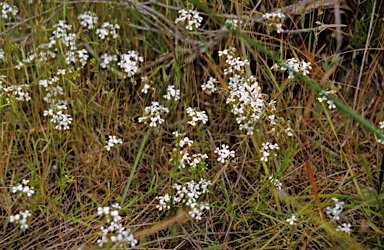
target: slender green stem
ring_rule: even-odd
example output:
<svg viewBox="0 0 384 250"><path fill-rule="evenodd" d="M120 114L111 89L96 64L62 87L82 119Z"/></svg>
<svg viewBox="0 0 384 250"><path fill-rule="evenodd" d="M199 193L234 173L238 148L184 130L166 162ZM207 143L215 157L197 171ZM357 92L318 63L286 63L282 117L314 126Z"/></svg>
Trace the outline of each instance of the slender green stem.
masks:
<svg viewBox="0 0 384 250"><path fill-rule="evenodd" d="M122 199L120 203L120 206L123 206L124 202L131 184L134 174L135 170L137 166L141 155L146 141L148 139L151 129L150 127L144 137L142 142L138 153L135 160L131 173L129 177L128 182L125 189Z"/></svg>

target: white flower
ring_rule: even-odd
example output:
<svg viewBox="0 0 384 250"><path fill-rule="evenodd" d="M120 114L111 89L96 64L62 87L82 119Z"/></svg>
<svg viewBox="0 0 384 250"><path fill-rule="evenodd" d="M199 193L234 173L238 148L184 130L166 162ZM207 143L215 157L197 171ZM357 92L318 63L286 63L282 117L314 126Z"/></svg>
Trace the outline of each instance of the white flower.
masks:
<svg viewBox="0 0 384 250"><path fill-rule="evenodd" d="M98 207L98 214L101 215L103 214L108 215L110 212L110 207Z"/></svg>
<svg viewBox="0 0 384 250"><path fill-rule="evenodd" d="M165 114L169 112L169 109L161 105L160 106L158 102L152 102L151 106L149 106L145 108L143 116L138 118L139 123L143 122L149 126L152 127L156 127L161 124L165 121L162 117L161 119L161 115Z"/></svg>
<svg viewBox="0 0 384 250"><path fill-rule="evenodd" d="M349 224L343 223L342 225L344 226L337 226L339 227L335 230L337 231L341 231L346 233L350 235L351 229L351 224Z"/></svg>
<svg viewBox="0 0 384 250"><path fill-rule="evenodd" d="M114 217L113 221L116 222L120 221L122 218L123 217L119 216L119 211L115 210L113 211L109 214L112 214L110 215Z"/></svg>
<svg viewBox="0 0 384 250"><path fill-rule="evenodd" d="M384 129L384 121L381 121L380 123L379 121L380 129Z"/></svg>
<svg viewBox="0 0 384 250"><path fill-rule="evenodd" d="M117 139L117 137L115 136L109 136L109 141L108 141L106 146L104 147L108 150L106 151L110 151L110 149L118 144L122 144L123 143L122 139Z"/></svg>
<svg viewBox="0 0 384 250"><path fill-rule="evenodd" d="M212 93L216 91L217 90L214 83L217 81L215 78L211 77L210 78L206 84L202 84L201 86L203 91L210 95Z"/></svg>
<svg viewBox="0 0 384 250"><path fill-rule="evenodd" d="M128 51L128 53L126 54L122 54L121 57L120 62L118 62L118 64L122 70L126 73L128 77L132 77L136 73L139 68L138 69L139 62L143 62L144 60L144 58L139 56L139 54L135 51Z"/></svg>
<svg viewBox="0 0 384 250"><path fill-rule="evenodd" d="M16 221L19 221L20 219L20 214L15 214L17 215L11 215L9 219L10 221L10 223L12 223Z"/></svg>
<svg viewBox="0 0 384 250"><path fill-rule="evenodd" d="M195 126L197 125L197 122L201 121L204 125L208 121L208 117L205 113L205 111L199 111L197 110L199 109L195 108L188 107L186 111L189 116L191 119L192 120L188 122L190 125Z"/></svg>
<svg viewBox="0 0 384 250"><path fill-rule="evenodd" d="M5 54L4 50L0 48L0 60L5 61Z"/></svg>
<svg viewBox="0 0 384 250"><path fill-rule="evenodd" d="M29 198L34 192L34 190L30 189L29 186L25 186L23 189L23 192L26 193L26 194Z"/></svg>
<svg viewBox="0 0 384 250"><path fill-rule="evenodd" d="M103 40L107 36L111 35L113 39L119 38L118 37L117 30L121 29L119 28L121 27L117 24L111 24L108 22L104 22L101 29L97 29L95 33L99 35L99 38Z"/></svg>
<svg viewBox="0 0 384 250"><path fill-rule="evenodd" d="M29 211L29 210L24 211L26 212L20 212L20 215L23 216L21 217L25 219L31 216L32 215Z"/></svg>
<svg viewBox="0 0 384 250"><path fill-rule="evenodd" d="M213 152L216 153L219 155L218 161L222 163L223 163L229 159L230 157L233 158L235 157L235 153L232 149L232 151L229 150L229 146L224 144L223 144L221 150L219 147Z"/></svg>
<svg viewBox="0 0 384 250"><path fill-rule="evenodd" d="M279 180L274 178L270 176L269 179L270 183L272 184L280 190L282 189L282 184Z"/></svg>
<svg viewBox="0 0 384 250"><path fill-rule="evenodd" d="M283 71L288 71L289 74L288 79L293 79L294 77L294 72L299 73L300 73L305 76L309 75L310 73L309 69L312 69L311 64L310 62L303 62L305 61L300 62L295 58L290 58L292 59L288 59L284 62L279 63L275 63L271 68L272 69Z"/></svg>
<svg viewBox="0 0 384 250"><path fill-rule="evenodd" d="M57 74L58 75L65 75L66 71L66 69L58 69Z"/></svg>
<svg viewBox="0 0 384 250"><path fill-rule="evenodd" d="M271 154L269 153L270 152L262 151L263 155L260 160L266 162L268 161L268 156Z"/></svg>
<svg viewBox="0 0 384 250"><path fill-rule="evenodd" d="M101 61L100 65L102 68L106 68L112 61L117 61L117 55L113 55L113 57L111 54L111 56L106 53L101 56Z"/></svg>
<svg viewBox="0 0 384 250"><path fill-rule="evenodd" d="M272 27L272 28L277 30L277 33L279 33L283 32L282 26L282 22L283 22L285 17L282 13L278 12L280 13L267 13L262 16L263 18L266 22L268 27Z"/></svg>
<svg viewBox="0 0 384 250"><path fill-rule="evenodd" d="M169 100L174 99L176 101L180 99L180 90L175 90L175 86L171 85L169 86L168 86L167 90L167 94L163 96L165 99Z"/></svg>
<svg viewBox="0 0 384 250"><path fill-rule="evenodd" d="M291 218L290 218L286 220L291 226L296 225L296 223L297 219L295 215L292 215Z"/></svg>
<svg viewBox="0 0 384 250"><path fill-rule="evenodd" d="M111 206L115 209L121 209L122 207L117 203L116 203Z"/></svg>
<svg viewBox="0 0 384 250"><path fill-rule="evenodd" d="M151 85L150 86L150 81L149 81L147 76L143 76L145 77L141 77L141 82L145 84L144 85L142 89L141 90L142 93L147 94L149 89L150 89Z"/></svg>
<svg viewBox="0 0 384 250"><path fill-rule="evenodd" d="M231 29L238 27L238 20L236 19L227 19L225 22L225 23L230 25L231 26L230 30ZM243 23L241 19L240 22L241 25Z"/></svg>
<svg viewBox="0 0 384 250"><path fill-rule="evenodd" d="M86 28L90 29L94 29L97 22L98 18L96 14L90 11L88 11L84 13L79 15L78 18L80 20L81 20L80 24Z"/></svg>
<svg viewBox="0 0 384 250"><path fill-rule="evenodd" d="M3 18L8 18L8 14L13 15L11 16L15 16L18 12L18 8L16 6L12 6L7 3L8 2L4 2L3 1L2 6L0 2L1 7L2 17Z"/></svg>
<svg viewBox="0 0 384 250"><path fill-rule="evenodd" d="M182 9L178 11L179 15L179 16L175 21L176 25L178 23L183 23L187 26L184 27L188 30L193 30L193 25L196 29L200 26L203 19L204 18L200 17L198 12L193 10L186 10Z"/></svg>
<svg viewBox="0 0 384 250"><path fill-rule="evenodd" d="M340 216L338 216L342 213L343 209L344 202L338 202L340 201L336 198L332 198L333 202L333 208L329 207L326 208L326 213L330 216L331 216L334 221L336 220L340 220Z"/></svg>

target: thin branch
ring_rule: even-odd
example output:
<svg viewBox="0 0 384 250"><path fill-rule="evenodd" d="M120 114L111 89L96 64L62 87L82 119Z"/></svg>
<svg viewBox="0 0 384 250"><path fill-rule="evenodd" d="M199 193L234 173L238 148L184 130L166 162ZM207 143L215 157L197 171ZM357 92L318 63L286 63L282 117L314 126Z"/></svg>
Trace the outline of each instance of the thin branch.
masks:
<svg viewBox="0 0 384 250"><path fill-rule="evenodd" d="M357 99L358 94L360 86L361 79L365 61L367 51L370 39L370 38L372 27L373 20L376 6L377 1L375 0L371 16L370 24L365 48L363 58L361 65L359 77L357 85L353 103L353 111L355 111Z"/></svg>
<svg viewBox="0 0 384 250"><path fill-rule="evenodd" d="M348 25L340 24L342 25L332 24L324 24L320 26L319 27L303 29L295 30L286 30L282 31L282 33L291 34L296 34L310 32L314 32L318 31L321 32L329 28L345 27Z"/></svg>

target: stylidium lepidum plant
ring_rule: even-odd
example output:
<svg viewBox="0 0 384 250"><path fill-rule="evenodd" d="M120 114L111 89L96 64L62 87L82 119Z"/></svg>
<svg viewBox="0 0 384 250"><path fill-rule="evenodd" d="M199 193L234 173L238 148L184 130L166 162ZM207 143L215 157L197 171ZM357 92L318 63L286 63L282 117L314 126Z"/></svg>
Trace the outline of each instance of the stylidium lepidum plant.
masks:
<svg viewBox="0 0 384 250"><path fill-rule="evenodd" d="M268 157L270 156L272 151L280 149L277 143L273 144L266 142L267 143L262 143L262 148L261 146L260 152L262 155L262 156L260 160L266 162L268 161Z"/></svg>
<svg viewBox="0 0 384 250"><path fill-rule="evenodd" d="M219 155L218 159L217 160L222 163L224 163L231 159L229 158L234 158L235 156L235 151L231 150L229 150L229 146L224 144L223 143L221 150L218 146L214 152L215 153Z"/></svg>
<svg viewBox="0 0 384 250"><path fill-rule="evenodd" d="M196 30L200 26L203 19L199 14L197 11L191 10L186 10L182 9L178 11L180 17L176 18L175 23L182 23L184 24L186 29L192 31L195 26Z"/></svg>
<svg viewBox="0 0 384 250"><path fill-rule="evenodd" d="M210 77L206 84L202 84L201 87L204 92L209 95L210 95L215 92L217 91L217 90L214 83L218 81L215 78L211 77Z"/></svg>
<svg viewBox="0 0 384 250"><path fill-rule="evenodd" d="M173 85L169 85L171 86L168 86L167 90L167 94L162 97L168 100L174 99L172 100L177 101L180 99L180 90L175 90L175 86Z"/></svg>
<svg viewBox="0 0 384 250"><path fill-rule="evenodd" d="M19 193L19 194L16 198L16 199L20 198L24 200L25 199L24 197L27 196L28 198L32 196L35 192L33 188L32 188L28 185L29 181L30 180L27 180L23 179L21 183L16 186L12 187L12 193ZM32 216L31 212L28 210L24 210L26 211L21 211L17 214L9 216L9 222L12 223L16 223L20 225L20 229L25 230L29 227L28 222L28 218ZM23 210L22 209L27 203L24 201L21 206L17 209L19 210ZM25 196L23 197L21 198L20 194L21 195Z"/></svg>
<svg viewBox="0 0 384 250"><path fill-rule="evenodd" d="M141 91L142 93L147 94L149 90L151 87L151 82L148 78L147 76L142 76L144 77L141 77L142 88Z"/></svg>
<svg viewBox="0 0 384 250"><path fill-rule="evenodd" d="M336 95L336 91L334 90L324 90L319 93L320 98L319 96L317 99L320 103L326 102L328 104L328 108L331 109L335 109L336 107L336 106L333 101L334 100L327 99L327 95L337 96Z"/></svg>
<svg viewBox="0 0 384 250"><path fill-rule="evenodd" d="M118 31L120 28L121 27L117 24L112 24L108 22L104 22L101 28L96 30L96 32L95 32L101 40L104 40L105 38L109 39L109 37L112 37L112 39L116 39L119 37L118 32Z"/></svg>
<svg viewBox="0 0 384 250"><path fill-rule="evenodd" d="M139 66L138 68L140 62L144 62L144 58L140 56L139 55L136 51L128 51L128 53L126 54L122 54L119 62L118 63L118 64L122 70L126 73L128 77L131 77L136 74L136 73L139 68Z"/></svg>
<svg viewBox="0 0 384 250"><path fill-rule="evenodd" d="M209 193L208 186L212 185L210 181L206 181L205 179L201 178L201 180L197 183L193 180L182 185L175 183L172 187L174 193L175 193L174 197L166 193L164 196L158 196L159 202L160 204L155 207L161 211L166 209L170 209L172 200L173 197L173 206L185 206L190 208L189 215L193 218L197 220L202 220L203 210L209 210L209 204L205 203L198 202L203 194Z"/></svg>
<svg viewBox="0 0 384 250"><path fill-rule="evenodd" d="M343 223L341 227L340 224L336 230L337 231L343 232L349 235L350 235L351 230L352 232L351 228L351 224Z"/></svg>
<svg viewBox="0 0 384 250"><path fill-rule="evenodd" d="M1 17L5 19L11 16L16 16L18 12L18 8L16 6L12 6L10 5L6 2L2 2L1 4L0 2L1 12Z"/></svg>
<svg viewBox="0 0 384 250"><path fill-rule="evenodd" d="M206 115L205 111L199 111L198 108L194 108L188 107L186 111L191 120L187 123L193 126L193 127L197 126L198 122L203 122L201 123L206 124L208 120L208 116Z"/></svg>
<svg viewBox="0 0 384 250"><path fill-rule="evenodd" d="M143 116L138 118L139 123L145 123L147 126L152 127L156 127L162 124L165 120L160 116L167 114L169 111L169 109L161 105L157 102L152 102L150 106L145 107Z"/></svg>
<svg viewBox="0 0 384 250"><path fill-rule="evenodd" d="M105 147L107 151L110 151L111 148L119 144L122 144L123 143L122 139L118 139L116 138L118 137L109 135L109 141L108 141L106 146Z"/></svg>
<svg viewBox="0 0 384 250"><path fill-rule="evenodd" d="M277 33L280 33L284 31L282 27L285 18L284 14L280 13L267 13L262 16L266 23L267 23L268 27L272 29L277 31Z"/></svg>
<svg viewBox="0 0 384 250"><path fill-rule="evenodd" d="M248 65L248 61L235 56L236 48L231 48L223 51L219 51L219 56L227 56L226 63L227 68L223 71L229 76L228 89L228 96L226 100L227 104L231 105L231 111L235 116L240 130L245 130L248 135L253 135L253 131L256 125L261 119L268 122L271 129L270 132L279 136L280 134L288 136L293 136L292 130L289 125L290 121L287 121L282 118L277 116L276 111L276 102L272 100L268 102L268 96L262 92L257 80L254 76L246 77L244 73L244 66Z"/></svg>
<svg viewBox="0 0 384 250"><path fill-rule="evenodd" d="M295 58L290 58L292 59L288 59L284 62L279 63L275 63L271 68L271 69L276 70L283 72L288 71L289 74L288 79L293 79L294 77L294 72L302 74L304 76L306 76L310 74L310 69L312 69L311 63L302 61L300 62Z"/></svg>
<svg viewBox="0 0 384 250"><path fill-rule="evenodd" d="M107 226L102 226L98 229L100 229L101 238L97 240L100 248L105 244L110 243L108 242L115 243L127 244L134 248L138 244L138 240L134 239L134 237L129 228L127 230L120 222L122 218L119 214L121 208L117 202L112 207L98 207L97 212L98 216L104 216Z"/></svg>
<svg viewBox="0 0 384 250"><path fill-rule="evenodd" d="M81 19L80 24L85 28L90 29L94 29L96 25L98 18L96 14L91 11L87 11L84 13L79 15L78 18L80 21Z"/></svg>

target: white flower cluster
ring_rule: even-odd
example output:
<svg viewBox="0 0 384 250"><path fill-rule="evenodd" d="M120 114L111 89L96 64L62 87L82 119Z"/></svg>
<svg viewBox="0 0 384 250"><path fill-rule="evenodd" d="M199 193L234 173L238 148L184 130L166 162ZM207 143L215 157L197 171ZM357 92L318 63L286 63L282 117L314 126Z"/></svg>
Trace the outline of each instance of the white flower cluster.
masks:
<svg viewBox="0 0 384 250"><path fill-rule="evenodd" d="M340 201L336 198L332 198L333 202L333 203L332 207L334 208L328 207L326 208L326 212L331 218L332 216L333 221L339 220L340 219L339 215L342 213L343 209L344 202L338 202Z"/></svg>
<svg viewBox="0 0 384 250"><path fill-rule="evenodd" d="M123 69L126 74L127 72L128 77L132 77L137 71L139 62L143 62L144 60L144 58L140 56L139 55L136 51L128 51L128 54L122 54L121 57L120 62L118 62L118 66L119 65L121 69Z"/></svg>
<svg viewBox="0 0 384 250"><path fill-rule="evenodd" d="M219 155L218 161L222 163L224 163L230 159L228 158L234 158L235 156L235 151L232 150L232 151L229 150L229 146L224 144L223 144L221 150L218 146L214 152L215 153Z"/></svg>
<svg viewBox="0 0 384 250"><path fill-rule="evenodd" d="M84 27L90 29L94 29L98 19L97 15L91 11L87 11L84 13L79 15L78 18L80 21L81 19L80 24Z"/></svg>
<svg viewBox="0 0 384 250"><path fill-rule="evenodd" d="M2 2L4 3L0 3L1 8L2 12L2 18L8 18L8 14L9 15L15 16L18 12L18 8L16 6L12 6L7 3L8 2Z"/></svg>
<svg viewBox="0 0 384 250"><path fill-rule="evenodd" d="M109 207L98 207L98 215L100 215L100 216L104 214L104 215L109 216L109 215L113 217L113 221L116 222L120 221L122 218L123 217L119 216L119 209L121 209L121 206L117 203L112 205L112 209Z"/></svg>
<svg viewBox="0 0 384 250"><path fill-rule="evenodd" d="M257 79L253 76L246 78L244 75L244 65L248 64L248 60L241 61L239 57L235 57L235 48L231 48L226 50L218 52L219 56L227 56L230 60L226 60L227 67L224 71L230 74L228 88L229 91L226 103L232 106L231 112L236 116L236 120L239 125L240 130L246 130L248 135L252 135L256 123L262 118L268 121L271 127L272 127L270 132L279 135L282 133L293 137L292 129L288 125L289 122L280 117L276 117L276 112L275 101L267 102L267 96L261 92L261 88L258 84Z"/></svg>
<svg viewBox="0 0 384 250"><path fill-rule="evenodd" d="M41 64L51 58L55 58L57 54L53 52L48 49L51 49L54 44L56 44L56 40L52 39L49 43L45 43L38 46L36 50L34 52L30 52L28 56L24 59L18 63L18 65L14 66L18 69L19 69L25 65L30 63L35 60L37 66L41 66Z"/></svg>
<svg viewBox="0 0 384 250"><path fill-rule="evenodd" d="M274 178L271 176L269 178L269 182L280 190L282 189L282 184L279 180Z"/></svg>
<svg viewBox="0 0 384 250"><path fill-rule="evenodd" d="M44 46L49 48L58 41L58 43L70 49L65 52L65 58L66 64L76 63L79 62L84 67L86 64L89 57L88 51L84 49L80 50L77 50L77 37L76 33L70 33L73 25L66 24L66 20L59 20L59 22L52 27L55 28L53 35L49 44L44 44ZM50 53L51 57L54 56Z"/></svg>
<svg viewBox="0 0 384 250"><path fill-rule="evenodd" d="M178 101L180 98L180 90L175 90L175 86L173 85L169 85L171 86L168 86L167 90L167 94L162 97L168 100L174 99L174 101Z"/></svg>
<svg viewBox="0 0 384 250"><path fill-rule="evenodd" d="M185 146L189 147L190 146L194 144L193 140L192 140L187 137L181 138L186 134L181 134L177 132L179 131L176 131L172 133L175 139L176 139L175 146L178 147L183 148ZM176 150L175 148L174 150Z"/></svg>
<svg viewBox="0 0 384 250"><path fill-rule="evenodd" d="M142 84L144 84L143 88L141 90L142 93L147 94L149 90L151 87L150 83L151 83L150 79L149 81L147 76L146 76L142 77L141 76L141 80Z"/></svg>
<svg viewBox="0 0 384 250"><path fill-rule="evenodd" d="M206 154L196 153L198 154L193 154L189 160L188 164L190 165L190 171L196 170L199 165L203 165L202 170L205 170L205 159L208 159L208 155Z"/></svg>
<svg viewBox="0 0 384 250"><path fill-rule="evenodd" d="M27 210L25 211L15 215L11 215L9 218L10 223L16 222L16 223L20 224L20 229L26 229L28 228L27 219L29 217L31 217L31 212L30 214L29 210Z"/></svg>
<svg viewBox="0 0 384 250"><path fill-rule="evenodd" d="M170 160L172 163L177 155L178 150L183 153L181 153L178 157L179 157L179 168L183 168L183 169L189 166L189 171L193 173L194 172L196 171L198 167L202 170L206 170L206 166L205 159L208 159L208 155L199 153L194 154L190 155L188 151L182 147L189 147L194 144L193 140L189 139L188 137L184 137L185 134L179 134L176 130L173 134L176 141L175 142L175 148L173 149L173 153L171 158Z"/></svg>
<svg viewBox="0 0 384 250"><path fill-rule="evenodd" d="M161 105L160 106L158 102L152 102L150 106L145 107L144 113L143 116L138 118L139 123L143 122L149 126L152 127L156 127L166 121L160 116L169 113L169 109Z"/></svg>
<svg viewBox="0 0 384 250"><path fill-rule="evenodd" d="M65 108L66 109L67 109L66 105L57 105L56 104L55 109L50 108L50 109L44 111L44 116L49 116L51 117L50 121L54 124L54 128L57 130L65 130L69 129L69 125L71 124L73 119L72 119L70 115L68 114L63 113Z"/></svg>
<svg viewBox="0 0 384 250"><path fill-rule="evenodd" d="M260 160L263 161L267 162L268 160L268 156L270 156L272 150L278 150L280 149L277 143L273 144L266 142L267 143L262 143L262 146L260 150L260 153L262 153L262 156Z"/></svg>
<svg viewBox="0 0 384 250"><path fill-rule="evenodd" d="M188 107L186 111L189 116L192 120L187 123L193 126L196 126L197 124L197 122L201 121L204 125L208 121L208 117L205 112L206 111L199 111L197 110L199 109L195 108Z"/></svg>
<svg viewBox="0 0 384 250"><path fill-rule="evenodd" d="M351 224L349 224L343 223L342 226L337 226L339 227L335 230L338 231L344 232L347 233L349 235L350 235L351 229Z"/></svg>
<svg viewBox="0 0 384 250"><path fill-rule="evenodd" d="M266 22L268 26L272 28L277 30L277 33L279 33L283 32L282 24L285 18L284 14L280 13L267 13L262 16L263 18Z"/></svg>
<svg viewBox="0 0 384 250"><path fill-rule="evenodd" d="M106 151L110 151L110 149L118 144L122 144L123 143L122 139L118 139L116 138L118 137L109 135L109 140L106 146L104 147L108 150Z"/></svg>
<svg viewBox="0 0 384 250"><path fill-rule="evenodd" d="M227 19L225 22L225 23L230 25L232 27L229 29L237 28L238 26L238 20L236 19ZM243 23L240 19L240 25Z"/></svg>
<svg viewBox="0 0 384 250"><path fill-rule="evenodd" d="M83 67L85 66L89 57L88 52L87 50L83 49L82 50L72 51L67 51L65 55L66 56L65 61L66 59L66 64L70 64L71 62L75 63L79 61Z"/></svg>
<svg viewBox="0 0 384 250"><path fill-rule="evenodd" d="M27 180L23 179L21 184L17 185L16 187L12 187L12 193L21 192L27 195L27 197L30 197L33 193L34 195L34 191L32 187L31 189L27 184L29 183L29 180Z"/></svg>
<svg viewBox="0 0 384 250"><path fill-rule="evenodd" d="M217 91L217 90L214 83L218 81L215 78L211 77L210 77L206 84L202 84L201 87L203 91L209 95L210 95L216 91Z"/></svg>
<svg viewBox="0 0 384 250"><path fill-rule="evenodd" d="M242 61L240 57L236 57L235 55L236 49L233 47L230 48L223 51L219 51L218 53L219 57L224 56L226 56L226 60L225 62L227 67L224 70L224 74L227 75L231 73L235 74L239 74L243 73L244 69L243 69L245 65L249 65L249 61L247 59L243 60Z"/></svg>
<svg viewBox="0 0 384 250"><path fill-rule="evenodd" d="M209 205L205 204L197 203L197 201L204 193L209 193L208 186L213 184L211 182L201 179L198 184L193 180L182 185L175 183L172 187L176 192L173 198L173 205L176 205L180 203L190 207L192 209L189 213L191 217L197 220L202 220L203 211L204 209L209 210ZM158 197L160 204L155 207L161 211L164 209L169 209L170 207L171 197L168 193L164 196L160 196Z"/></svg>
<svg viewBox="0 0 384 250"><path fill-rule="evenodd" d="M113 221L111 222L110 226L105 228L103 225L100 229L102 233L102 238L97 240L100 248L104 243L113 242L113 243L118 242L123 242L131 245L131 247L135 247L138 242L130 232L130 229L123 228L122 224L117 223L123 218L119 215L119 211L120 207L117 202L115 205L112 205L112 209L109 207L98 207L98 215L104 215L113 217Z"/></svg>
<svg viewBox="0 0 384 250"><path fill-rule="evenodd" d="M262 116L264 111L266 95L261 92L261 88L258 84L257 79L253 76L251 76L247 79L239 75L235 75L232 77L230 77L228 89L229 89L229 94L226 100L226 103L232 105L232 113L236 116L236 120L239 125L240 130L246 130L248 135L252 135L255 125Z"/></svg>
<svg viewBox="0 0 384 250"><path fill-rule="evenodd" d="M204 18L200 17L198 12L193 10L186 10L182 9L178 11L179 15L179 16L175 21L176 25L178 23L183 23L186 25L185 28L192 31L193 30L193 26L195 26L196 30L200 26L203 19Z"/></svg>
<svg viewBox="0 0 384 250"><path fill-rule="evenodd" d="M53 32L53 36L51 37L50 38L52 43L56 43L52 41L53 40L57 40L63 45L70 48L70 50L76 50L77 48L76 42L77 38L76 34L74 33L70 33L72 28L72 25L68 24L67 25L65 20L59 20L59 23L58 23L52 26L56 29Z"/></svg>
<svg viewBox="0 0 384 250"><path fill-rule="evenodd" d="M299 73L300 73L305 76L308 75L309 75L310 71L308 70L312 69L311 64L310 62L303 62L305 61L300 62L295 58L290 58L292 59L288 59L284 62L277 64L279 63L275 63L271 68L272 69L282 71L288 71L289 74L288 79L293 79L294 77L294 72Z"/></svg>
<svg viewBox="0 0 384 250"><path fill-rule="evenodd" d="M328 100L326 96L327 95L337 96L336 95L336 91L334 90L330 90L324 91L324 90L319 93L320 97L316 99L321 103L325 101L329 106L327 107L330 109L335 109L336 107L336 106L333 101L334 100Z"/></svg>
<svg viewBox="0 0 384 250"><path fill-rule="evenodd" d="M184 147L189 147L194 144L193 140L189 139L188 137L184 137L185 134L180 134L176 131L172 133L176 141L174 142L175 144L175 148L173 148L173 152L170 160L172 163L177 155L178 149L181 153L183 155L179 155L179 168L186 168L191 162L191 158L188 151L184 151L187 150L182 147L186 146ZM205 157L202 159L204 162Z"/></svg>
<svg viewBox="0 0 384 250"><path fill-rule="evenodd" d="M102 68L106 68L112 61L116 61L118 60L117 55L109 55L106 53L101 56L101 61L100 65Z"/></svg>
<svg viewBox="0 0 384 250"><path fill-rule="evenodd" d="M120 28L121 27L117 24L112 24L108 22L104 22L101 29L97 29L96 32L97 35L98 33L99 38L103 40L105 37L110 36L114 39L118 38L119 36L117 32Z"/></svg>
<svg viewBox="0 0 384 250"><path fill-rule="evenodd" d="M60 96L63 96L64 92L61 86L51 86L57 82L61 79L55 75L52 79L39 80L39 85L45 89L46 93L45 97L42 99L50 105L50 107L48 110L44 110L44 116L48 116L52 118L50 120L54 125L55 130L65 130L69 129L69 125L71 124L73 120L69 114L65 114L64 112L67 108L67 101L62 99ZM58 74L65 74L65 70L58 70Z"/></svg>
<svg viewBox="0 0 384 250"><path fill-rule="evenodd" d="M25 84L17 85L12 85L8 87L6 87L2 85L2 80L7 76L0 76L0 97L4 95L8 97L12 96L18 100L19 101L30 101L31 99L28 92L29 85Z"/></svg>
<svg viewBox="0 0 384 250"><path fill-rule="evenodd" d="M287 221L291 226L296 225L297 219L295 215L293 213L291 217L292 218L286 219L286 223Z"/></svg>

